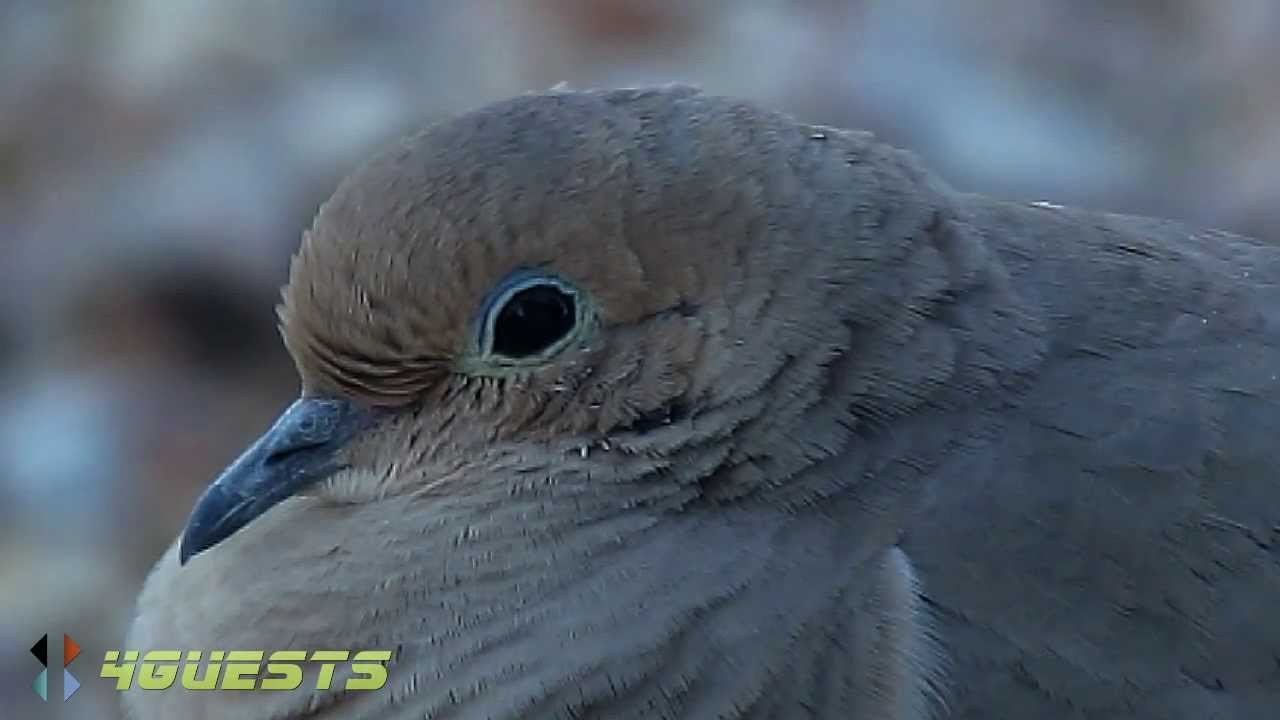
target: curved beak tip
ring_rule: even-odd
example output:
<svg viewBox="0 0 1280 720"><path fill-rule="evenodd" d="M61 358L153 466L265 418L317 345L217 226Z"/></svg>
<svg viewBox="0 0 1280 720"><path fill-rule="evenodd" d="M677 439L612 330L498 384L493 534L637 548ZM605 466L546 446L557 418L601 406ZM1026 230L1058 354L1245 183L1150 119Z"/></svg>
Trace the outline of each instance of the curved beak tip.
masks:
<svg viewBox="0 0 1280 720"><path fill-rule="evenodd" d="M211 484L196 502L181 537L178 554L179 565L184 565L193 557L212 548L237 532L278 503L330 475L340 467L339 456L349 440L369 423L372 413L348 400L329 398L301 398L286 409L273 425Z"/></svg>

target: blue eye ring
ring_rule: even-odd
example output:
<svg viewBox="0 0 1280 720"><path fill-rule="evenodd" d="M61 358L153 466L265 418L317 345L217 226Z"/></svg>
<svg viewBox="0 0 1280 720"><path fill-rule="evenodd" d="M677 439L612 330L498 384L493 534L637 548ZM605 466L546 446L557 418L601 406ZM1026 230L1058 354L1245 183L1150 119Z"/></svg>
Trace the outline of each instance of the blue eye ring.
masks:
<svg viewBox="0 0 1280 720"><path fill-rule="evenodd" d="M577 287L560 277L536 268L520 268L509 274L490 291L482 302L473 333L476 354L481 360L502 365L519 365L540 363L561 350L580 336L587 323L589 311L582 293ZM499 318L506 307L518 294L540 288L551 288L572 305L572 323L556 338L537 350L526 354L507 354L495 351L497 326Z"/></svg>

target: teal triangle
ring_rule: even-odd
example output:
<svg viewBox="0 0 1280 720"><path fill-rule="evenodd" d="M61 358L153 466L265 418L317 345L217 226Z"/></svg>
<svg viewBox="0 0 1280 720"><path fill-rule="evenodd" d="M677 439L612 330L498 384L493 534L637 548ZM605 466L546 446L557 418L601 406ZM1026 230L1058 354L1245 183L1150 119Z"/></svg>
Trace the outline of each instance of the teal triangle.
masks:
<svg viewBox="0 0 1280 720"><path fill-rule="evenodd" d="M79 689L80 685L79 683L70 672L64 669L64 696L63 701L65 702Z"/></svg>
<svg viewBox="0 0 1280 720"><path fill-rule="evenodd" d="M47 702L47 669L41 671L33 683L33 688L37 694L41 697L41 699Z"/></svg>

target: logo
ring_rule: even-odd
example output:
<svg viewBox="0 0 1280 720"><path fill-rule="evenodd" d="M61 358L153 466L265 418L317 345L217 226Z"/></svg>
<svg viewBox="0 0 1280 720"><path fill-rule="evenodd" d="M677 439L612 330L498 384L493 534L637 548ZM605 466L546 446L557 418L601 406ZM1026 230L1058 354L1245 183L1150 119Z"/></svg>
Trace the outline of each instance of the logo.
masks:
<svg viewBox="0 0 1280 720"><path fill-rule="evenodd" d="M81 651L79 647L68 635L64 634L63 651L63 702L67 701L79 688L80 684L67 668L74 661ZM41 637L29 650L44 667L33 683L33 688L43 701L48 702L48 634Z"/></svg>
<svg viewBox="0 0 1280 720"><path fill-rule="evenodd" d="M388 678L385 663L389 662L393 653L389 650L369 650L352 653L342 650L287 650L268 653L261 650L213 650L205 659L203 651L153 650L140 655L139 651L108 650L105 654L99 677L116 679L116 690L128 690L135 685L142 690L167 690L177 682L186 690L295 690L301 686L303 678L303 662L319 663L319 671L314 689L327 690L332 684L335 668L340 664L349 664L356 677L347 678L343 689L347 691L377 690L385 686Z"/></svg>

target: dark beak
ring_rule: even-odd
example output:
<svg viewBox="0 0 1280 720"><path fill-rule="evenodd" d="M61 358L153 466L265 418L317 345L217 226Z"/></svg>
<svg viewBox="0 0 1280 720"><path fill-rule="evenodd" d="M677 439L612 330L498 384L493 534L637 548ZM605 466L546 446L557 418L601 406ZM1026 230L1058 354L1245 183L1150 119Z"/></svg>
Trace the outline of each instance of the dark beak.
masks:
<svg viewBox="0 0 1280 720"><path fill-rule="evenodd" d="M222 542L278 503L343 468L340 451L356 433L367 425L372 412L346 400L330 398L303 398L294 402L277 420L274 425L217 478L196 502L182 537L178 558L183 566L192 557Z"/></svg>

